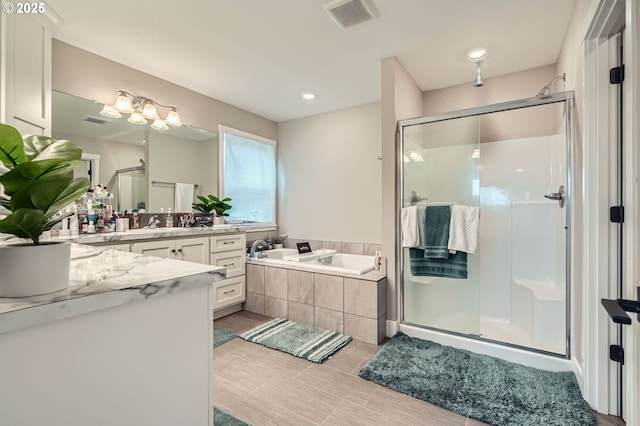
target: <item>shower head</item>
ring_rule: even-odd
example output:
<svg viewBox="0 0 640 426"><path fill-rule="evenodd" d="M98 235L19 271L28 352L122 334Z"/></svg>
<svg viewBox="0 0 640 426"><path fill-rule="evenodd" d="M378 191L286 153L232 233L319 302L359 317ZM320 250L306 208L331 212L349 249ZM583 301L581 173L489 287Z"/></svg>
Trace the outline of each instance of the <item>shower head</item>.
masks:
<svg viewBox="0 0 640 426"><path fill-rule="evenodd" d="M550 94L550 88L553 83L557 80L561 79L566 82L566 73L564 73L560 76L558 76L554 78L538 92L537 97L546 96Z"/></svg>
<svg viewBox="0 0 640 426"><path fill-rule="evenodd" d="M145 166L146 165L145 160L144 161L141 157L139 160L139 162L140 162L142 166Z"/></svg>
<svg viewBox="0 0 640 426"><path fill-rule="evenodd" d="M481 74L481 66L482 60L480 60L476 62L477 70L477 72L475 80L473 84L474 87L479 87L481 86L485 83Z"/></svg>

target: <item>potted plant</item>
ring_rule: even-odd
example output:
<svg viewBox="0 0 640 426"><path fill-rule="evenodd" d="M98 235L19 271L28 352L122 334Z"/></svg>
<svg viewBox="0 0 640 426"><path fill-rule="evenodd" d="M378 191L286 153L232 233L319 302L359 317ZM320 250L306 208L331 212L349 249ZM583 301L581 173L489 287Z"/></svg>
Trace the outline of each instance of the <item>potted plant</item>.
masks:
<svg viewBox="0 0 640 426"><path fill-rule="evenodd" d="M232 199L227 197L221 200L217 197L211 194L210 193L207 197L199 195L197 197L200 203L193 203L192 205L193 209L199 212L207 214L214 214L214 224L224 224L224 217L230 215L225 212L233 207L228 203Z"/></svg>
<svg viewBox="0 0 640 426"><path fill-rule="evenodd" d="M15 128L0 123L0 161L2 165L0 179L2 190L0 194L0 206L4 209L0 214L6 214L5 218L0 220L0 232L32 241L0 245L0 297L21 297L52 292L66 288L69 284L70 246L69 242L41 242L39 236L72 213L58 214L61 210L85 193L91 184L87 178L72 178L65 175L81 163L82 149L69 140L56 140L46 136L28 135L22 137Z"/></svg>

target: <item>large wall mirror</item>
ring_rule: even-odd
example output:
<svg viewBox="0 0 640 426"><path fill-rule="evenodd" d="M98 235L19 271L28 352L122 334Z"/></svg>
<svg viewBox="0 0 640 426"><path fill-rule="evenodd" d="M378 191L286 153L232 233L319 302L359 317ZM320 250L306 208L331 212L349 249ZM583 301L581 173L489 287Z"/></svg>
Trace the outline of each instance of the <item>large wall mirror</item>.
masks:
<svg viewBox="0 0 640 426"><path fill-rule="evenodd" d="M103 105L93 101L54 91L52 98L52 134L54 138L72 140L82 148L86 158L86 167L78 168L80 173L87 174L94 184L101 184L114 194L116 210L121 211L143 208L148 212L158 212L170 208L175 211L175 183L194 184L194 195L205 194L216 194L218 185L218 137L214 132L185 125L162 131L152 129L149 124L139 125L128 123L126 115L121 118L110 118L99 115Z"/></svg>

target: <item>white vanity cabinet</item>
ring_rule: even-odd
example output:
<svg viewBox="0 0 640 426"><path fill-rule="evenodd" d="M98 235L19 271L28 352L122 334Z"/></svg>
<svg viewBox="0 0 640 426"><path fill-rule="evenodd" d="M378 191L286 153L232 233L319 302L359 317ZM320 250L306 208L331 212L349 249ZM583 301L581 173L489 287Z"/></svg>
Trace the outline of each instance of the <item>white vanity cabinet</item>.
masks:
<svg viewBox="0 0 640 426"><path fill-rule="evenodd" d="M172 239L161 239L152 241L140 242L135 242L131 244L131 251L137 253L198 263L205 264L209 264L209 238L203 237L198 237L194 238Z"/></svg>
<svg viewBox="0 0 640 426"><path fill-rule="evenodd" d="M236 233L234 234L223 234L210 237L210 264L214 266L220 266L226 268L227 279L214 283L214 318L217 316L222 316L241 309L241 305L246 299L245 283L246 259L246 239L244 233Z"/></svg>

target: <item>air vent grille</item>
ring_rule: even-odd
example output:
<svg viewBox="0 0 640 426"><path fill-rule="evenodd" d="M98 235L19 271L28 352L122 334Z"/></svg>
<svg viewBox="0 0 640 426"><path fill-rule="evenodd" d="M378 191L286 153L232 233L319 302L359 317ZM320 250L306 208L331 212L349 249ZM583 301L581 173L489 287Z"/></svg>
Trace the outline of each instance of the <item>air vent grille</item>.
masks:
<svg viewBox="0 0 640 426"><path fill-rule="evenodd" d="M337 0L324 6L325 9L333 19L341 28L346 29L373 19L377 17L377 12L371 3L367 0Z"/></svg>
<svg viewBox="0 0 640 426"><path fill-rule="evenodd" d="M108 122L108 121L103 119L91 116L87 116L84 120L84 121L96 124L104 124Z"/></svg>

